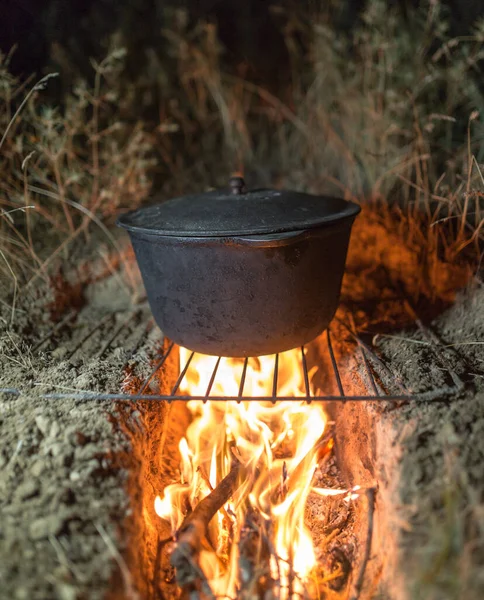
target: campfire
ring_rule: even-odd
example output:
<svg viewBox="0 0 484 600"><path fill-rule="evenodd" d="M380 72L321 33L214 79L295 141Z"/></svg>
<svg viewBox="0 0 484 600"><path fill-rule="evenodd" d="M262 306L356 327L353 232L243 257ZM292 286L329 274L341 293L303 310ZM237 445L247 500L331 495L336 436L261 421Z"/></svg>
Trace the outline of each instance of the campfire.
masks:
<svg viewBox="0 0 484 600"><path fill-rule="evenodd" d="M240 175L233 175L226 188L167 200L121 215L117 223L129 233L155 321L167 337L181 347L181 370L176 387L194 400L205 395L206 402L188 402L192 421L179 445L181 459L180 478L155 499L155 509L158 516L170 523L173 545L170 559L178 584L186 592L209 597L258 597L291 598L304 595L316 560L310 532L305 525L305 509L317 465L332 443L325 431L327 419L320 404L305 403L311 396L305 346L327 329L337 309L351 229L361 209L357 203L338 198L270 188L249 190ZM271 397L281 403L266 402Z"/></svg>
<svg viewBox="0 0 484 600"><path fill-rule="evenodd" d="M98 3L24 2L5 11L7 36L0 50L0 217L0 597L13 599L112 600L479 600L484 598L484 443L484 296L483 273L484 156L481 144L484 96L479 74L483 61L484 21L451 1L306 3L224 2L128 2L113 13ZM69 18L68 5L79 5L81 19Z"/></svg>
<svg viewBox="0 0 484 600"><path fill-rule="evenodd" d="M317 562L311 533L305 523L305 510L310 493L320 496L345 495L347 500L357 497L347 490L322 488L315 485L313 477L318 464L328 455L333 443L326 414L321 404L302 401L219 401L238 394L242 379L246 394L252 397L269 397L275 390L279 396L304 397L306 393L303 373L300 367L300 348L278 354L278 378L274 381L274 356L264 356L247 360L194 354L180 391L191 396L202 396L209 388L215 400L187 402L193 420L179 444L180 462L180 480L167 486L155 500L155 511L160 518L170 523L172 540L169 552L178 585L186 592L197 592L205 597L262 597L269 592L271 598L317 597L318 581L313 572ZM191 352L180 347L180 363L185 365Z"/></svg>

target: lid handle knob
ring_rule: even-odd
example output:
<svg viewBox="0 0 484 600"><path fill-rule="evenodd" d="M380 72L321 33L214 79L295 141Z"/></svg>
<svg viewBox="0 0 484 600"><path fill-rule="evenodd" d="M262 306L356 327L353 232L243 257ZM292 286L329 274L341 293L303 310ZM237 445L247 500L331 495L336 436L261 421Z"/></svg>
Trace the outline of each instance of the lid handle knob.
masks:
<svg viewBox="0 0 484 600"><path fill-rule="evenodd" d="M247 191L246 188L245 183L243 178L239 176L235 176L230 178L229 183L230 188L233 195L239 195L243 194Z"/></svg>

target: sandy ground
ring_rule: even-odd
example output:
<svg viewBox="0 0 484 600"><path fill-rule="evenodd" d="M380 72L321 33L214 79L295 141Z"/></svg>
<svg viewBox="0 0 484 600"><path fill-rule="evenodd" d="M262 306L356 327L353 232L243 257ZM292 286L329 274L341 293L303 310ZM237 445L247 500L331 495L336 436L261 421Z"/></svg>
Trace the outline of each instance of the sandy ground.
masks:
<svg viewBox="0 0 484 600"><path fill-rule="evenodd" d="M92 277L92 273L70 287L70 297L60 298L59 291L40 288L19 298L13 318L9 304L1 304L2 330L0 340L0 388L15 388L21 393L0 395L0 598L77 600L82 598L97 599L121 589L129 593L132 582L120 554L130 555L123 529L136 503L130 503L127 490L130 469L143 458L133 450L132 437L119 417L124 410L119 403L42 398L43 393L77 390L109 392L131 391L148 375L162 343L162 334L154 327L146 303L134 304L117 274ZM388 446L379 446L378 470L370 473L390 494L395 509L392 515L394 562L399 571L392 593L395 599L475 599L484 597L483 453L484 413L484 291L476 282L455 305L433 320L431 339L409 319L405 331L392 330L393 337L379 337L375 342L385 361L413 392L438 392L425 404L410 403L399 406L359 405L366 415L371 414ZM149 410L131 407L130 422L145 425L150 419ZM358 323L384 321L368 317L369 311L353 292L351 300L361 307ZM351 261L343 290L350 288L362 265ZM381 296L377 277L364 280L367 291ZM457 386L460 393L446 394ZM372 332L391 330L384 327Z"/></svg>
<svg viewBox="0 0 484 600"><path fill-rule="evenodd" d="M451 600L461 598L478 599L484 597L484 548L482 512L484 495L484 376L484 287L477 285L458 298L455 305L422 329L417 326L376 338L375 344L392 375L376 363L375 370L394 393L402 392L399 382L410 392L419 394L424 400L399 403L375 402L345 404L336 415L336 450L340 457L340 464L347 464L348 484L377 485L376 522L373 540L373 551L365 590L368 596L396 600ZM362 376L362 369L350 357L348 365L356 379Z"/></svg>
<svg viewBox="0 0 484 600"><path fill-rule="evenodd" d="M416 391L423 392L462 386L460 392L444 401L445 391L428 402L410 404L385 417L391 424L401 459L398 465L399 479L396 491L400 502L395 515L400 521L399 552L404 572L411 575L406 582L411 599L444 598L484 598L484 321L484 287L476 286L458 299L456 304L433 323L430 331L434 334L430 339L419 329L398 333L398 337L382 339L377 343L390 365Z"/></svg>
<svg viewBox="0 0 484 600"><path fill-rule="evenodd" d="M57 324L51 321L52 293L21 299L12 328L3 331L0 344L0 388L18 388L21 395L4 394L0 396L0 582L0 597L5 599L104 598L108 587L117 587L119 576L115 568L118 553L127 543L119 534L119 527L129 510L126 490L129 438L119 427L117 404L41 398L42 393L76 390L93 390L118 392L130 369L132 357L136 352L136 369L140 376L146 375L161 338L160 331L146 329L150 322L146 305L133 308L129 298L116 277L109 277L82 289L85 305L79 312L67 309ZM10 319L10 311L3 307L2 317Z"/></svg>

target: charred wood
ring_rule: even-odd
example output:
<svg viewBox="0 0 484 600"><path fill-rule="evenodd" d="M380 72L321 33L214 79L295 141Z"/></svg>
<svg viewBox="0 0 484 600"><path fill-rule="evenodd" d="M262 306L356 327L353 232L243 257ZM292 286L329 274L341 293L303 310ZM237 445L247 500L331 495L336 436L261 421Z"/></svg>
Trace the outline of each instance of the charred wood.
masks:
<svg viewBox="0 0 484 600"><path fill-rule="evenodd" d="M171 564L176 570L176 581L183 588L189 588L196 589L199 585L202 592L207 596L213 598L213 593L198 563L198 556L203 549L212 550L207 537L208 525L214 516L229 499L236 489L237 482L240 469L240 464L235 458L232 467L229 473L211 493L203 499L185 519L176 535L176 541L170 559Z"/></svg>

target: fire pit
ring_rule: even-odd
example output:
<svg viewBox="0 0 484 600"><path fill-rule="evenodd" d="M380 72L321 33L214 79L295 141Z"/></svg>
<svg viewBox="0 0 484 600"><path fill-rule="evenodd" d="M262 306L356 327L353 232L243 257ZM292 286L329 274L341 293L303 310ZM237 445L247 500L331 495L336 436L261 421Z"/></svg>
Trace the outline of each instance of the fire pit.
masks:
<svg viewBox="0 0 484 600"><path fill-rule="evenodd" d="M26 356L45 366L37 371L33 396L30 390L31 371L10 370L2 375L4 437L3 455L10 461L4 471L7 493L3 566L10 598L21 580L21 591L39 589L39 598L77 592L101 600L108 591L122 598L175 598L189 594L201 598L235 589L231 598L263 595L370 599L377 590L392 600L409 588L406 565L413 564L412 583L432 541L431 534L444 532L431 524L442 483L440 462L445 455L445 468L455 462L456 435L464 435L479 413L478 402L468 391L466 371L479 372L475 356L479 345L458 346L474 334L469 319L479 306L466 308L463 320L445 316L430 329L419 316L422 306L414 307L381 267L363 279L366 255L353 247L338 313L327 331L311 344L270 356L238 359L200 355L161 338L144 303L134 310L126 297L126 304L106 313L106 297L112 298L117 279L90 284L89 301L77 319L68 312L54 329L46 322ZM122 500L125 481L119 471L120 464L129 472L130 509L125 511ZM453 468L451 482L465 473L473 481L471 458L462 453L463 472ZM19 537L25 537L32 549L18 565L15 553ZM441 432L445 445L426 446L433 431ZM367 223L354 238L368 248ZM115 558L121 576L108 581ZM388 259L401 258L402 250L381 255ZM417 549L414 543L417 535L429 541ZM475 366L468 368L462 361L463 354ZM425 532L415 518L430 525ZM413 274L417 264L403 265ZM378 300L361 301L373 293ZM47 364L44 352L52 356Z"/></svg>
<svg viewBox="0 0 484 600"><path fill-rule="evenodd" d="M261 597L267 594L283 599L308 594L309 576L317 564L311 536L304 523L308 495L357 497L352 490L320 488L313 483L314 471L334 442L327 430L327 417L320 403L314 403L304 345L326 328L336 312L351 226L360 207L337 199L271 190L246 191L244 181L238 177L230 179L231 192L218 191L169 201L122 216L118 223L129 230L155 319L167 336L191 349L180 348L180 374L171 391L170 404L178 392L185 394L193 420L179 446L181 457L181 481L168 485L155 501L156 514L171 525L171 537L159 542L159 549L168 544L177 582L185 593L214 597ZM340 397L345 397L328 330L326 340ZM143 395L151 380L170 357L174 346L173 341L140 391ZM222 359L220 355L246 358ZM319 593L317 583L310 595ZM368 367L375 391L376 384Z"/></svg>
<svg viewBox="0 0 484 600"><path fill-rule="evenodd" d="M179 445L181 458L180 481L168 485L155 501L156 514L171 527L171 535L158 543L156 571L160 569L162 549L169 547L170 564L175 570L175 579L185 594L207 597L262 597L268 594L275 598L312 597L320 594L319 582L309 580L317 564L311 536L304 522L309 495L344 498L348 503L359 497L359 489L324 488L314 484L314 471L333 446L333 436L327 427L328 418L321 404L315 401L304 345L329 326L336 310L351 226L360 208L340 200L272 190L247 192L242 178L231 179L231 192L215 192L172 200L120 217L119 224L129 230L155 319L170 338L191 348L180 347L180 373L168 396L157 396L170 402L183 396L193 419ZM338 392L332 399L346 399L328 328L325 340ZM140 390L140 398L173 352L173 341ZM365 368L376 398L381 395L362 345ZM219 355L246 357L242 359L224 359ZM368 399L367 395L352 398Z"/></svg>
<svg viewBox="0 0 484 600"><path fill-rule="evenodd" d="M270 356L240 359L202 355L166 342L164 353L138 391L142 397L169 402L171 418L164 426L170 428L187 413L190 425L178 431L180 470L175 482L161 487L154 501L155 514L160 518L156 557L153 568L155 586L162 586L164 597L179 593L175 589L201 597L263 597L265 593L277 598L317 598L329 584L340 591L349 588L359 594L363 586L372 544L376 501L376 476L359 468L354 452L369 459L374 450L366 433L383 405L426 399L425 393L416 397L344 321L339 321L312 345ZM375 409L358 411L366 441L356 440L346 431L343 402L374 401ZM319 534L308 529L308 518L320 523L322 514L337 512L336 524L326 525L322 540L333 530L340 544L325 552L314 543ZM179 364L178 373L166 394L145 394L173 360ZM322 395L316 384L318 373L328 394ZM335 464L332 449L336 439L339 459ZM356 367L360 383L347 376ZM331 458L331 476L325 469ZM331 329L336 330L336 342L332 341ZM332 419L339 421L336 428L328 423ZM373 574L378 567L375 561L370 570ZM459 388L450 388L448 394L455 394Z"/></svg>

